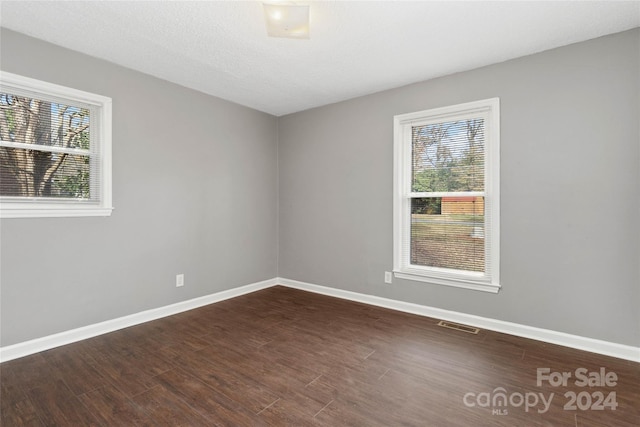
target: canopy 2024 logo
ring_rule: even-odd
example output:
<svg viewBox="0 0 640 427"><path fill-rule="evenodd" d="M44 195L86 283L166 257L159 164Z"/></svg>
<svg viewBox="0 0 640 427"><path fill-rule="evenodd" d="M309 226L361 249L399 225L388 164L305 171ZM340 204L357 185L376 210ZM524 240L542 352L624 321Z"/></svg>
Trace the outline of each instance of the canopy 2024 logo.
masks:
<svg viewBox="0 0 640 427"><path fill-rule="evenodd" d="M541 392L528 392L524 393L516 392L508 393L504 387L498 387L491 391L487 391L479 393L469 392L463 396L463 403L468 407L490 408L493 415L508 415L508 408L515 408L524 407L525 412L535 409L539 413L547 413L557 393L552 392L547 395ZM550 368L537 368L536 386L541 387L546 383L552 387L566 387L570 385L581 388L586 387L590 389L597 387L613 387L617 385L618 377L616 373L611 371L607 372L602 366L599 371L590 371L586 368L579 368L574 371L552 372ZM615 391L604 392L599 390L595 391L585 391L576 392L571 390L564 393L564 410L616 410L618 405Z"/></svg>

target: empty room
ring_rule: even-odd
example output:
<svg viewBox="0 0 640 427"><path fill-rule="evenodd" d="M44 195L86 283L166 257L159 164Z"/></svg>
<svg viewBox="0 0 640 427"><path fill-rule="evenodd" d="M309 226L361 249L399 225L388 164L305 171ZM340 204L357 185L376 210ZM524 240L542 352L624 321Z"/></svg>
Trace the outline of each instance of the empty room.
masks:
<svg viewBox="0 0 640 427"><path fill-rule="evenodd" d="M0 1L0 426L640 426L640 2L328 1Z"/></svg>

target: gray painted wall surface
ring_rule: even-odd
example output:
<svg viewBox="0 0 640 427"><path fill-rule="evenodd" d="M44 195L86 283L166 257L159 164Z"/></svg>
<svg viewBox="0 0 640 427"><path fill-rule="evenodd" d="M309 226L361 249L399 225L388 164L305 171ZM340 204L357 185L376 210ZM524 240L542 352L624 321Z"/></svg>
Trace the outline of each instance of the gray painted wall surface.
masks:
<svg viewBox="0 0 640 427"><path fill-rule="evenodd" d="M2 29L1 66L4 70L113 97L114 214L107 218L5 219L0 224L1 347L274 277L283 277L631 345L640 345L640 127L640 29L626 32L490 66L283 117L277 118ZM502 142L502 291L497 295L395 279L392 286L383 284L383 272L392 268L392 121L393 115L496 96L501 98ZM176 273L186 274L186 287L175 288Z"/></svg>
<svg viewBox="0 0 640 427"><path fill-rule="evenodd" d="M1 66L3 70L108 96L113 99L113 215L106 218L70 218L6 219L1 221L1 346L8 345L158 307L277 276L277 118L9 31L1 30ZM185 287L175 288L176 273L185 273Z"/></svg>
<svg viewBox="0 0 640 427"><path fill-rule="evenodd" d="M637 29L462 73L452 75L279 118L279 275L286 278L452 310L634 346L640 345L640 202L640 109L640 33ZM392 121L394 115L493 97L501 98L501 293L493 294L396 279L392 285L383 284L384 270L392 270L392 174L393 144Z"/></svg>

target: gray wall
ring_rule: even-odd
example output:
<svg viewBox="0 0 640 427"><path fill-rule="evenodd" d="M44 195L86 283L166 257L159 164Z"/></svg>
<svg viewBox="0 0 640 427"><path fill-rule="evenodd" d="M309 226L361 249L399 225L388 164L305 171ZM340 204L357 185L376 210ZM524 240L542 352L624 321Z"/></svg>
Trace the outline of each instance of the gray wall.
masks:
<svg viewBox="0 0 640 427"><path fill-rule="evenodd" d="M635 30L284 117L276 118L136 72L8 31L1 30L1 69L113 97L114 214L107 218L4 219L0 224L1 347L270 278L283 277L631 345L640 346L640 202L640 106L640 30ZM502 142L502 291L497 295L395 279L393 285L383 284L383 271L392 269L392 121L393 115L496 96L501 98ZM175 289L176 273L185 273L186 286Z"/></svg>
<svg viewBox="0 0 640 427"><path fill-rule="evenodd" d="M640 66L640 33L637 29L462 73L452 75L279 118L279 276L287 278L523 324L635 346L640 345L640 225L640 132L639 128ZM383 284L384 270L392 270L392 117L398 114L492 97L501 98L501 291L499 295L396 279L392 285Z"/></svg>
<svg viewBox="0 0 640 427"><path fill-rule="evenodd" d="M113 99L113 215L106 218L3 219L0 225L1 239L1 346L8 345L154 308L277 276L277 118L3 29L0 49L2 70L108 96ZM175 288L176 273L185 273L185 287Z"/></svg>

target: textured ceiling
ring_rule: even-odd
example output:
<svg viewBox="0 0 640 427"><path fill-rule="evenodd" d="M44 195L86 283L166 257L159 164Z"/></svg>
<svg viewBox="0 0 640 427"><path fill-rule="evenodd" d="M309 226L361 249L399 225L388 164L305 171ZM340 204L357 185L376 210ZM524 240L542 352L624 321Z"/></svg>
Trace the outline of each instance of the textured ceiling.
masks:
<svg viewBox="0 0 640 427"><path fill-rule="evenodd" d="M405 2L301 1L296 4L310 4L311 35L309 40L267 38L261 2L123 1L58 1L40 2L3 0L0 5L0 24L4 27L171 81L209 94L276 115L286 114L493 63L640 26L640 2L578 2Z"/></svg>

